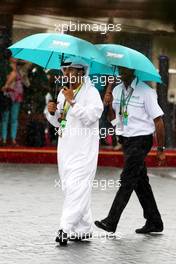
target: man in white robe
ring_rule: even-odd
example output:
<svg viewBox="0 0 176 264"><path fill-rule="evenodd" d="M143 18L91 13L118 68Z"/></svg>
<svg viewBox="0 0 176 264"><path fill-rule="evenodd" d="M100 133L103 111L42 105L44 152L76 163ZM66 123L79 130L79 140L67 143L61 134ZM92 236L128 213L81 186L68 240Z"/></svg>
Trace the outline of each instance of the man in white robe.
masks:
<svg viewBox="0 0 176 264"><path fill-rule="evenodd" d="M103 105L99 93L86 75L87 67L84 62L77 59L73 59L69 66L62 68L64 76L68 79L70 86L69 88L64 87L60 92L57 99L57 105L51 101L48 105L48 111L46 114L47 120L54 126L60 129L61 134L58 141L58 159L59 173L64 194L64 201L61 219L60 220L60 227L55 241L65 245L72 232L78 237L82 236L82 239L87 233L92 234L92 224L93 222L91 212L91 195L92 183L94 179L96 171L99 148L99 119L101 116L103 109ZM66 124L65 128L61 129L61 123L63 116L63 112L66 107L67 108L67 112L64 117ZM71 82L73 76L76 77L74 82ZM50 112L55 112L55 114L51 116ZM76 96L74 94L76 90Z"/></svg>

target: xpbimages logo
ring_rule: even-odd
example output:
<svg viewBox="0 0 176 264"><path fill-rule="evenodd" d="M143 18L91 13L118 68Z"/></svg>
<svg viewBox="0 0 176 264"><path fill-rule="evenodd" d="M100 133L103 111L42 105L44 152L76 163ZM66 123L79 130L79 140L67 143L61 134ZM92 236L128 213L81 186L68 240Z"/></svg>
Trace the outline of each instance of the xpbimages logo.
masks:
<svg viewBox="0 0 176 264"><path fill-rule="evenodd" d="M55 179L55 187L57 188L61 188L63 189L67 187L71 188L74 186L81 188L85 186L87 186L87 188L98 189L99 189L102 191L111 190L115 190L119 189L121 185L121 181L118 179L119 180L109 179L95 179L91 182L86 180L71 180L68 182L64 182L62 183L60 179Z"/></svg>
<svg viewBox="0 0 176 264"><path fill-rule="evenodd" d="M72 75L70 74L69 76L57 75L54 76L55 82L55 84L60 83L62 85L69 83L72 84L79 82L81 83L84 82L92 82L94 85L99 84L104 85L104 87L107 83L117 85L121 83L121 78L120 80L119 76L105 75L98 75L92 74L91 76L90 74L91 78L90 80L89 76L78 76Z"/></svg>
<svg viewBox="0 0 176 264"><path fill-rule="evenodd" d="M55 32L62 33L60 32L65 33L69 31L72 32L80 31L83 32L92 32L90 31L96 32L100 32L101 34L105 34L109 32L118 32L122 30L122 26L121 24L105 23L82 23L79 21L74 22L72 21L66 22L68 23L55 24Z"/></svg>

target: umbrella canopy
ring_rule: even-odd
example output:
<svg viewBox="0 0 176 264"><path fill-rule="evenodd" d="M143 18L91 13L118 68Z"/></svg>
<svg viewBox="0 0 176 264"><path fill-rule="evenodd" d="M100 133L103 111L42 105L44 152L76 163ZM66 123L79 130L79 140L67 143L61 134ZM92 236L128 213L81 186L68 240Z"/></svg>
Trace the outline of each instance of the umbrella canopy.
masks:
<svg viewBox="0 0 176 264"><path fill-rule="evenodd" d="M109 44L97 44L96 47L99 48L102 53L106 58L107 59L109 64L116 66L120 66L132 69L135 69L135 75L142 81L152 81L161 83L161 77L157 71L155 67L149 59L141 53L135 50L121 45Z"/></svg>
<svg viewBox="0 0 176 264"><path fill-rule="evenodd" d="M94 74L107 75L117 76L119 75L118 70L119 69L115 68L111 65L109 64L108 66L108 61L106 65L101 63L95 62L93 61L90 66L90 75Z"/></svg>
<svg viewBox="0 0 176 264"><path fill-rule="evenodd" d="M66 58L70 58L74 56L82 58L86 60L91 66L91 73L100 73L102 70L102 74L112 73L113 71L112 67L106 66L107 62L105 57L103 57L101 53L97 47L91 43L87 41L70 35L55 33L41 33L39 34L31 35L21 40L9 47L12 53L12 56L15 58L26 60L41 66L47 69L59 69L62 63Z"/></svg>

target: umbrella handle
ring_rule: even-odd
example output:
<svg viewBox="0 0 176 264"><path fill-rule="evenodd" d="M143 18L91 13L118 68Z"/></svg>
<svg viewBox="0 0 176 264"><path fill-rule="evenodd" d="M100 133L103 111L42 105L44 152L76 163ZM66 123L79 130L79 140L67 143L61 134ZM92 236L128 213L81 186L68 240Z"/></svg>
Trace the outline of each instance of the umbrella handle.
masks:
<svg viewBox="0 0 176 264"><path fill-rule="evenodd" d="M114 64L114 69L113 76L115 76L115 72L117 68L116 64L115 66Z"/></svg>
<svg viewBox="0 0 176 264"><path fill-rule="evenodd" d="M56 87L54 89L54 99L48 101L51 102L58 104L57 103L57 93L58 87L58 83L56 80ZM64 60L64 53L62 53L61 60L61 65ZM50 113L53 117L55 114L55 112L50 112Z"/></svg>
<svg viewBox="0 0 176 264"><path fill-rule="evenodd" d="M61 66L63 64L64 60L64 53L62 53L61 58Z"/></svg>
<svg viewBox="0 0 176 264"><path fill-rule="evenodd" d="M58 81L56 81L56 85L53 90L54 94L54 99L51 99L50 102L53 102L57 104L57 99L58 85ZM56 114L53 112L52 114L50 113L52 115Z"/></svg>

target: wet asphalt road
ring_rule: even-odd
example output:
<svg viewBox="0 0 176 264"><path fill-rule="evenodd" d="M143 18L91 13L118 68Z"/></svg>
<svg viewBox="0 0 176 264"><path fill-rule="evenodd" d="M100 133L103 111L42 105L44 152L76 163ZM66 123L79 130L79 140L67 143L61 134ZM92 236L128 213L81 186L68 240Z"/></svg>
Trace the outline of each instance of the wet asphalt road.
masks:
<svg viewBox="0 0 176 264"><path fill-rule="evenodd" d="M134 193L122 216L117 229L116 237L107 237L103 231L94 227L94 238L83 242L70 242L67 247L63 247L57 246L54 240L58 227L61 211L63 198L58 179L57 168L55 165L34 165L0 164L0 264L28 264L89 263L97 263L140 264L138 263L172 264L176 264L176 240L175 236L176 232L176 179L173 179L176 175L175 169L166 170L152 169L149 170L150 180L165 226L164 234L152 235L138 235L134 233L135 229L142 226L144 222L140 205ZM113 168L98 168L96 179L94 182L92 198L92 207L94 219L101 219L105 217L108 211L116 192L120 170Z"/></svg>

